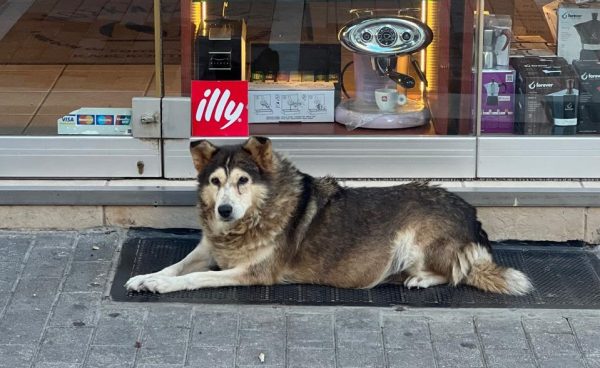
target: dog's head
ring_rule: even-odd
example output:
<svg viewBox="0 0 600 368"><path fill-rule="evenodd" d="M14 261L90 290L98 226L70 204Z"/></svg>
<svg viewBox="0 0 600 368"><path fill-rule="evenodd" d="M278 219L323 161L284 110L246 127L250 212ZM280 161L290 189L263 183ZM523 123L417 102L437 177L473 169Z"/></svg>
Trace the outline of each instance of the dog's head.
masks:
<svg viewBox="0 0 600 368"><path fill-rule="evenodd" d="M268 186L275 164L275 160L270 139L261 137L250 137L244 144L218 147L205 140L192 142L190 148L194 165L198 173L198 186L201 211L209 218L223 226L234 223L248 214L249 210L259 208L268 194Z"/></svg>

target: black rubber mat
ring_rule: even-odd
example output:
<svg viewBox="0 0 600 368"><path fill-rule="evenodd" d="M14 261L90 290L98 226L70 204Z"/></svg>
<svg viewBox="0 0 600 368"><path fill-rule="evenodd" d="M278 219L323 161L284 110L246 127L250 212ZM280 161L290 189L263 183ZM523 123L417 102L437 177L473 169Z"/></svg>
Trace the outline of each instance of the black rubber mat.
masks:
<svg viewBox="0 0 600 368"><path fill-rule="evenodd" d="M131 276L154 272L180 260L197 245L201 234L191 231L159 232L152 230L131 230L122 248L120 260L111 290L112 299L116 301L139 302L165 302L243 304L327 305L378 306L404 305L418 307L484 307L519 308L600 308L600 261L589 248L575 242L562 243L532 242L506 242L493 244L495 261L500 264L524 271L531 279L535 288L531 294L519 297L485 293L468 286L439 286L417 290L410 290L398 285L382 285L370 290L339 289L330 287L313 285L293 285L230 287L160 294L129 292L122 286Z"/></svg>

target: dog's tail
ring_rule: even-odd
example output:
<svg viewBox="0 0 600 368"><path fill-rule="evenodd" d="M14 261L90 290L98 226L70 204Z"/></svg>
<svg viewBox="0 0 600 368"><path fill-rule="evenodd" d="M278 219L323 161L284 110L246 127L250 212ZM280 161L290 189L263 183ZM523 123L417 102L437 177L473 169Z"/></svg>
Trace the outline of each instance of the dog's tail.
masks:
<svg viewBox="0 0 600 368"><path fill-rule="evenodd" d="M485 291L496 293L516 295L523 295L528 293L532 289L532 285L528 277L520 271L510 268L502 267L494 263L489 248L484 245L474 243L466 246L458 253L453 266L452 275L452 281L454 285L464 283Z"/></svg>

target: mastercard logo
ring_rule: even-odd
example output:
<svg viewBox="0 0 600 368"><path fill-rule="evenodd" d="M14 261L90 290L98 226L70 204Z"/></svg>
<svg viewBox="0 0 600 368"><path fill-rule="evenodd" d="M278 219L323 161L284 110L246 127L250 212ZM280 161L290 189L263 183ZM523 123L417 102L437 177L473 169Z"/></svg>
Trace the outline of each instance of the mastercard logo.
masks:
<svg viewBox="0 0 600 368"><path fill-rule="evenodd" d="M94 115L78 115L77 118L77 125L94 125Z"/></svg>

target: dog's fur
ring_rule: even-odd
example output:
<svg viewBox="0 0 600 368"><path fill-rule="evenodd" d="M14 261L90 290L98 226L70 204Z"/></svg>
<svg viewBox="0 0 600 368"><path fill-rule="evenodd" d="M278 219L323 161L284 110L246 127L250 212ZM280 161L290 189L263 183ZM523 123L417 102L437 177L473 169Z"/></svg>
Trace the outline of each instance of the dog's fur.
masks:
<svg viewBox="0 0 600 368"><path fill-rule="evenodd" d="M463 283L490 292L520 295L531 290L530 280L520 271L499 266L493 261L487 236L476 216L475 209L459 197L441 188L419 183L380 188L343 188L331 177L315 178L300 172L286 159L273 152L270 139L252 136L244 145L216 147L207 141L194 142L191 146L193 161L198 173L198 205L203 236L199 245L182 261L153 274L135 276L125 284L128 289L165 293L181 290L237 285L268 285L284 283L321 284L344 288L370 288L385 282L401 283L410 288L421 288L448 283L454 286ZM219 271L210 271L211 266L218 266Z"/></svg>

